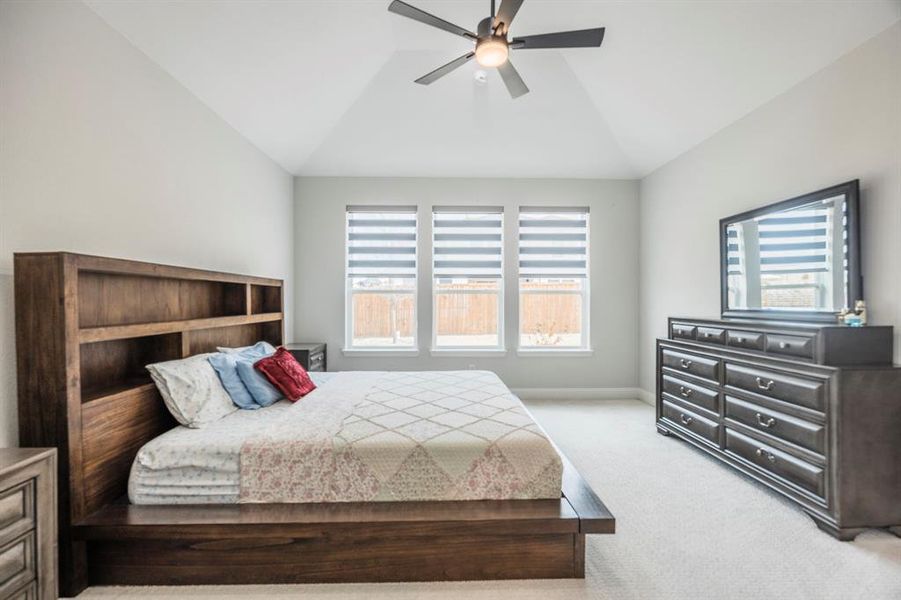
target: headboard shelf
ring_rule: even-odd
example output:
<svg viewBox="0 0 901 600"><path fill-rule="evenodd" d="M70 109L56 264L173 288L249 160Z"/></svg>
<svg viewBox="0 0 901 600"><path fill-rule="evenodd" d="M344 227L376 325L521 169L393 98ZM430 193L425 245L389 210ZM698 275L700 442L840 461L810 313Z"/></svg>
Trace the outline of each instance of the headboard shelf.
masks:
<svg viewBox="0 0 901 600"><path fill-rule="evenodd" d="M145 368L147 364L213 351L219 346L240 346L264 340L276 345L284 343L283 287L282 280L59 252L55 253L16 253L14 260L18 396L20 444L24 447L56 447L59 451L59 540L62 589L79 589L86 581L84 544L73 539L70 527L126 494L129 469L136 453L143 444L176 425Z"/></svg>
<svg viewBox="0 0 901 600"><path fill-rule="evenodd" d="M83 328L79 330L79 342L84 343L126 339L195 330L219 328L256 323L279 322L283 319L283 314L279 311L260 314L204 318L176 321L170 321L99 327Z"/></svg>
<svg viewBox="0 0 901 600"><path fill-rule="evenodd" d="M155 389L155 385L152 381L145 377L119 382L107 386L82 389L82 405L100 401L113 401L118 398L138 392L143 392Z"/></svg>

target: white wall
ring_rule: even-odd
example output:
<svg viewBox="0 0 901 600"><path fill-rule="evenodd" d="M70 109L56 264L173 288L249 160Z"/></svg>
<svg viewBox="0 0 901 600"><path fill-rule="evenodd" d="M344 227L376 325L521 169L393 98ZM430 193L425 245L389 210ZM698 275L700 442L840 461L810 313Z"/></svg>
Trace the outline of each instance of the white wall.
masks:
<svg viewBox="0 0 901 600"><path fill-rule="evenodd" d="M329 345L329 370L392 370L465 369L470 365L497 372L511 388L627 388L637 386L637 325L638 214L637 182L604 180L486 179L296 178L295 183L295 299L295 341L323 341ZM419 357L344 357L341 351L344 337L344 271L345 207L351 204L419 205L420 209L420 293L418 305L420 352ZM502 205L505 209L505 299L507 356L501 357L432 357L429 351L432 306L430 272L431 206L465 204ZM519 205L565 205L590 207L591 252L591 341L595 355L587 357L521 357L516 355L516 254L515 221Z"/></svg>
<svg viewBox="0 0 901 600"><path fill-rule="evenodd" d="M901 148L901 24L897 24L844 57L712 137L641 181L640 380L643 390L654 392L654 338L665 336L667 315L714 316L719 315L719 287L718 220L726 216L856 178L861 179L864 285L872 322L896 325L896 341L901 333ZM901 344L896 343L896 357L901 358Z"/></svg>
<svg viewBox="0 0 901 600"><path fill-rule="evenodd" d="M80 2L5 2L0 3L0 447L17 444L12 254L17 251L64 250L291 279L292 269L292 179Z"/></svg>

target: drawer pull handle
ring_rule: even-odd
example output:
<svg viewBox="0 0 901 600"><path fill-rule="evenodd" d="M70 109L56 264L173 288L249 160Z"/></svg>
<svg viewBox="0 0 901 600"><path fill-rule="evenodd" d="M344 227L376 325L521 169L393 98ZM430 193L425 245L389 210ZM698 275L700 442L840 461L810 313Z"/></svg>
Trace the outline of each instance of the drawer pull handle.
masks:
<svg viewBox="0 0 901 600"><path fill-rule="evenodd" d="M764 384L762 377L756 377L756 382L759 389L766 391L770 391L773 389L775 381L770 380Z"/></svg>
<svg viewBox="0 0 901 600"><path fill-rule="evenodd" d="M767 451L762 448L758 448L756 451L756 455L759 457L766 457L766 459L772 463L775 463L776 458L774 454Z"/></svg>
<svg viewBox="0 0 901 600"><path fill-rule="evenodd" d="M688 426L693 422L693 418L689 416L688 418L684 413L680 413L680 421L681 421L683 425Z"/></svg>
<svg viewBox="0 0 901 600"><path fill-rule="evenodd" d="M693 363L691 360L684 359L680 359L680 363L683 369L689 369Z"/></svg>
<svg viewBox="0 0 901 600"><path fill-rule="evenodd" d="M756 413L756 418L758 423L761 427L768 428L773 427L776 423L775 418L771 417L764 419L761 413Z"/></svg>
<svg viewBox="0 0 901 600"><path fill-rule="evenodd" d="M692 395L693 391L692 389L684 387L685 386L680 386L680 395L686 398L688 398Z"/></svg>

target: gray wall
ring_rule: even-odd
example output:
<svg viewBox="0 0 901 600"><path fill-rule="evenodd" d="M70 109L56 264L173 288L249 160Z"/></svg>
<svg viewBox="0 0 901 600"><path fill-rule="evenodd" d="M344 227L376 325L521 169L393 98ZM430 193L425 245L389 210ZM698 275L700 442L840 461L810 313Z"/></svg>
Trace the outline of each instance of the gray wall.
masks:
<svg viewBox="0 0 901 600"><path fill-rule="evenodd" d="M637 380L637 345L638 210L637 182L604 180L482 179L299 178L295 179L295 341L323 341L329 344L329 368L341 370L360 369L412 370L481 368L496 371L511 388L635 388ZM345 209L348 204L418 205L420 209L420 286L418 303L420 352L418 357L344 357L341 351L344 338L344 247ZM433 357L428 350L431 338L430 213L432 205L458 205L462 204L504 205L505 209L505 302L507 355L503 357ZM523 357L516 355L517 314L515 221L519 205L565 205L590 207L591 250L591 343L595 351L593 356Z"/></svg>
<svg viewBox="0 0 901 600"><path fill-rule="evenodd" d="M291 279L292 269L292 178L247 142L204 105L80 2L0 2L0 241L0 447L15 445L17 440L12 254L17 251L65 250Z"/></svg>
<svg viewBox="0 0 901 600"><path fill-rule="evenodd" d="M896 341L901 321L901 23L896 25L640 181L641 224L640 237L640 383L645 392L654 390L654 338L665 335L667 315L715 316L719 314L718 220L725 216L856 178L861 180L865 294L872 322L896 325ZM896 342L896 357L901 348Z"/></svg>

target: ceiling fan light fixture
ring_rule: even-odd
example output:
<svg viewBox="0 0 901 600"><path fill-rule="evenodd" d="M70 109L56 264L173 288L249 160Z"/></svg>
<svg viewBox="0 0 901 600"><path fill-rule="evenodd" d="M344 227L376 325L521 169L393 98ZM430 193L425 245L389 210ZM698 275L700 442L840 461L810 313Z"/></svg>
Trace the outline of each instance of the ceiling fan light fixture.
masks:
<svg viewBox="0 0 901 600"><path fill-rule="evenodd" d="M507 61L509 52L507 43L505 39L499 36L491 36L479 40L475 50L475 56L477 63L483 67L490 68L499 67Z"/></svg>

